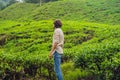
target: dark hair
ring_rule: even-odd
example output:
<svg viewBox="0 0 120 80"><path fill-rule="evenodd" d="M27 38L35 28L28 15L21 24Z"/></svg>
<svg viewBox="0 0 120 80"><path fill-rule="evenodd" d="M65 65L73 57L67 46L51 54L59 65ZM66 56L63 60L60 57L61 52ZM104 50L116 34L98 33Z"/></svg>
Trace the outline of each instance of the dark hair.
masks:
<svg viewBox="0 0 120 80"><path fill-rule="evenodd" d="M58 19L54 21L54 27L57 28L61 28L62 27L62 23L60 19L59 21Z"/></svg>

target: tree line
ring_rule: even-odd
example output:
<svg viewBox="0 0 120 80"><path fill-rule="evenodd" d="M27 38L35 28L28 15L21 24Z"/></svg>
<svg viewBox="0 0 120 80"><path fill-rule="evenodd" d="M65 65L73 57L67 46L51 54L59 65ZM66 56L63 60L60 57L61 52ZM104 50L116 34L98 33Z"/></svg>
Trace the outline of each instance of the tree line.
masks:
<svg viewBox="0 0 120 80"><path fill-rule="evenodd" d="M0 10L1 10L8 6L17 2L17 0L0 0Z"/></svg>
<svg viewBox="0 0 120 80"><path fill-rule="evenodd" d="M24 2L31 3L37 3L44 2L57 1L61 1L59 0L24 0Z"/></svg>
<svg viewBox="0 0 120 80"><path fill-rule="evenodd" d="M19 2L32 3L40 4L41 5L43 3L45 3L53 1L63 1L61 0L0 0L0 10L4 9L5 8L10 5L15 4L13 3Z"/></svg>

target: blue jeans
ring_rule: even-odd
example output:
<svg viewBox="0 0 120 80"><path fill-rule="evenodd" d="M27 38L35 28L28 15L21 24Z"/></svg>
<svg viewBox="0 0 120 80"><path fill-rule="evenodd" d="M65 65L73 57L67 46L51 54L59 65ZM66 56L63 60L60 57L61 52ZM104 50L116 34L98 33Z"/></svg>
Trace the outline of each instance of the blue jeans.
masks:
<svg viewBox="0 0 120 80"><path fill-rule="evenodd" d="M54 67L56 74L58 80L63 80L63 77L62 72L60 66L61 62L61 58L62 54L59 54L56 50L54 53Z"/></svg>

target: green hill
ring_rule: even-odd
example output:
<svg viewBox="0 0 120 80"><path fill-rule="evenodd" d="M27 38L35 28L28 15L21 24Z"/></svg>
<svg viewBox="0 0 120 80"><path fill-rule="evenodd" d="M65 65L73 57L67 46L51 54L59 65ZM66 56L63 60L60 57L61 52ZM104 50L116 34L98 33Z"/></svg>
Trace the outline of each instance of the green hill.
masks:
<svg viewBox="0 0 120 80"><path fill-rule="evenodd" d="M9 6L5 9L0 12L0 18L3 20L17 20L21 18L21 17L25 18L29 18L28 17L31 13L33 10L37 8L37 5L36 4L24 3L18 3L14 4L10 6Z"/></svg>
<svg viewBox="0 0 120 80"><path fill-rule="evenodd" d="M60 1L47 3L42 6L38 6L34 4L24 4L26 3L20 4L15 4L7 8L1 12L0 13L0 18L5 19L14 20L18 20L18 19L22 21L23 20L29 20L27 19L34 20L49 20L59 18L65 20L73 20L82 21L95 22L106 23L119 24L120 22L120 4L119 6L120 2L119 0L87 0L72 0L68 1Z"/></svg>
<svg viewBox="0 0 120 80"><path fill-rule="evenodd" d="M84 21L82 20L86 21L89 21L109 23L118 23L119 25L120 21L120 7L119 2L120 4L119 0L98 0L100 1L96 0L76 0L74 1L69 1L61 2L63 1L59 2L49 3L43 6L36 9L33 14L32 18L36 20L47 19L51 19L60 18L66 20L73 20Z"/></svg>

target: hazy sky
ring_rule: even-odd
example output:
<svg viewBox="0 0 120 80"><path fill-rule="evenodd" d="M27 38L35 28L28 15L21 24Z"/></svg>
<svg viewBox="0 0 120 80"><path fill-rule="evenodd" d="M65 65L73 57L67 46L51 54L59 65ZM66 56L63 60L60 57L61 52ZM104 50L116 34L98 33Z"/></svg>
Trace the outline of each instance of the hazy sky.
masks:
<svg viewBox="0 0 120 80"><path fill-rule="evenodd" d="M18 1L23 2L23 0L15 0Z"/></svg>

